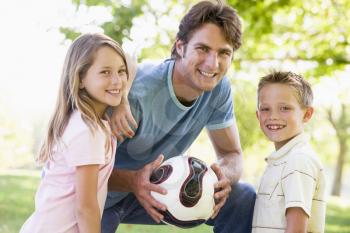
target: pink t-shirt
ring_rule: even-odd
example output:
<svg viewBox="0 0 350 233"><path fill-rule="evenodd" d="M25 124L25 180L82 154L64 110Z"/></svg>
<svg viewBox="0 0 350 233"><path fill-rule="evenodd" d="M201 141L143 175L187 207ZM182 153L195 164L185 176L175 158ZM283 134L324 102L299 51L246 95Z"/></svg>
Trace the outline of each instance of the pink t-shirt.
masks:
<svg viewBox="0 0 350 233"><path fill-rule="evenodd" d="M102 216L107 193L107 185L108 179L113 169L116 141L111 137L112 148L108 154L105 148L106 137L101 128L93 134L81 117L80 113L76 111L72 115L62 137L60 145L55 147L53 155L53 161L47 161L43 169L43 176L36 194L35 201L35 211L25 223L22 227L20 233L78 233L79 231L75 215L76 209L76 167L82 165L99 164L98 185L98 192L97 196L101 214ZM104 123L109 127L107 122Z"/></svg>

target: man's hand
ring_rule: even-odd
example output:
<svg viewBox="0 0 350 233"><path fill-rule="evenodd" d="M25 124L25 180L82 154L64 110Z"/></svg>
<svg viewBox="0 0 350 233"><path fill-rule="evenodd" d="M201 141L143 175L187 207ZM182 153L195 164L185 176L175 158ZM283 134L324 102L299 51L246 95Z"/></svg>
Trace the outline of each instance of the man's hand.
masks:
<svg viewBox="0 0 350 233"><path fill-rule="evenodd" d="M220 210L224 205L228 197L231 190L231 186L230 182L228 178L226 178L218 164L215 163L211 165L211 167L217 176L218 178L218 182L214 185L215 191L214 196L216 205L215 205L213 214L211 217L212 219L216 217Z"/></svg>
<svg viewBox="0 0 350 233"><path fill-rule="evenodd" d="M139 202L144 208L149 215L158 223L163 219L163 216L158 210L166 211L167 207L163 204L154 199L151 195L151 191L160 193L161 194L166 194L166 190L157 185L150 182L150 177L154 169L158 168L162 162L165 156L160 155L156 160L146 165L141 169L136 172L135 179L135 184L133 190L134 195L135 195Z"/></svg>
<svg viewBox="0 0 350 233"><path fill-rule="evenodd" d="M113 134L116 136L118 141L122 141L124 138L124 136L131 138L134 136L134 132L131 127L137 128L138 126L135 120L132 115L130 108L129 102L128 101L124 101L118 106L113 109L113 113L111 119L111 126Z"/></svg>

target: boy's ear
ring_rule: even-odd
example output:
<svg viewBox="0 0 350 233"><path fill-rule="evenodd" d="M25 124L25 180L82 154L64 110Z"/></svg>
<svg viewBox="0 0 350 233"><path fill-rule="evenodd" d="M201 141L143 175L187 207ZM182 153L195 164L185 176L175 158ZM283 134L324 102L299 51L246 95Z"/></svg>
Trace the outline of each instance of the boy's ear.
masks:
<svg viewBox="0 0 350 233"><path fill-rule="evenodd" d="M259 114L257 109L256 112L256 117L259 121Z"/></svg>
<svg viewBox="0 0 350 233"><path fill-rule="evenodd" d="M314 108L312 107L307 107L304 115L303 121L304 123L308 122L311 118L313 114L314 110Z"/></svg>

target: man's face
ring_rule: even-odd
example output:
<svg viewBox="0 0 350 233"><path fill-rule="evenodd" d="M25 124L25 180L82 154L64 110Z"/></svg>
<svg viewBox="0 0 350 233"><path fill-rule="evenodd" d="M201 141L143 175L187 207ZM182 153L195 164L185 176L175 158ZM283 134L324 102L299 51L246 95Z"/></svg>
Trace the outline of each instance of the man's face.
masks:
<svg viewBox="0 0 350 233"><path fill-rule="evenodd" d="M233 48L226 40L221 29L213 23L207 23L195 31L186 45L181 40L177 41L176 46L177 51L180 56L177 60L178 69L177 70L178 74L174 75L181 84L186 86L187 91L191 91L191 94L197 96L201 95L205 91L211 91L225 75L231 63L233 55Z"/></svg>

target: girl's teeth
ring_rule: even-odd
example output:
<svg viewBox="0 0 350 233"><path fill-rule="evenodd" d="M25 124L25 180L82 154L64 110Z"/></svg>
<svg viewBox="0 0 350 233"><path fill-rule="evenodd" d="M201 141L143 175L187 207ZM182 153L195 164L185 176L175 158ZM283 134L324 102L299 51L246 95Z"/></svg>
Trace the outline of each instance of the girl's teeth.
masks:
<svg viewBox="0 0 350 233"><path fill-rule="evenodd" d="M120 90L109 90L111 91L107 91L113 94L117 94L120 93Z"/></svg>

